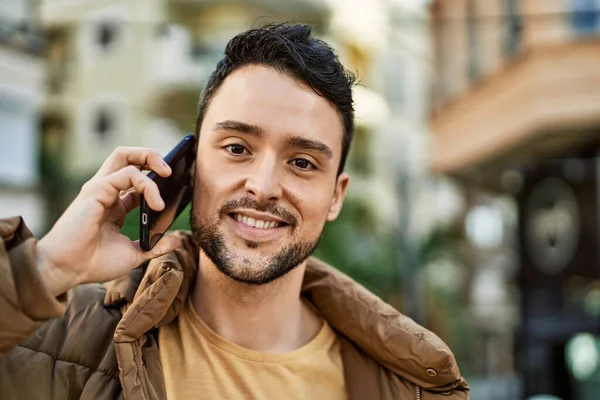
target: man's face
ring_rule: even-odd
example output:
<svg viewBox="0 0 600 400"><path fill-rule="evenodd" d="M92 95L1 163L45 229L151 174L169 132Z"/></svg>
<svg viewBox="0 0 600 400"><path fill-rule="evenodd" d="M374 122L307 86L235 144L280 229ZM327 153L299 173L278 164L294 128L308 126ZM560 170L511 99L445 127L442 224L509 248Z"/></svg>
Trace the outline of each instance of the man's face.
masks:
<svg viewBox="0 0 600 400"><path fill-rule="evenodd" d="M250 65L240 68L227 77L211 101L201 126L196 163L195 190L191 220L194 237L201 248L221 272L238 281L254 284L268 283L287 273L307 258L316 247L325 223L336 218L341 208L348 181L346 173L337 177L337 170L340 162L343 127L335 108L308 87L285 75L263 66Z"/></svg>

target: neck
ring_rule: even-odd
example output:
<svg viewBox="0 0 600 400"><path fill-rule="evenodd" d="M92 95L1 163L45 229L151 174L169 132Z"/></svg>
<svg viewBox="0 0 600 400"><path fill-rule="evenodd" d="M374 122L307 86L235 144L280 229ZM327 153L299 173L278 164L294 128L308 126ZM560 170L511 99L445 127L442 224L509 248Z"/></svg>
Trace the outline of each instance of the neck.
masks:
<svg viewBox="0 0 600 400"><path fill-rule="evenodd" d="M318 333L322 326L322 321L301 299L300 294L303 277L306 266L306 261L276 281L263 285L252 285L238 282L221 273L204 253L200 251L200 265L192 299L195 310L202 320L214 331L222 337L242 347L267 353L283 353L292 351L301 347L307 343Z"/></svg>

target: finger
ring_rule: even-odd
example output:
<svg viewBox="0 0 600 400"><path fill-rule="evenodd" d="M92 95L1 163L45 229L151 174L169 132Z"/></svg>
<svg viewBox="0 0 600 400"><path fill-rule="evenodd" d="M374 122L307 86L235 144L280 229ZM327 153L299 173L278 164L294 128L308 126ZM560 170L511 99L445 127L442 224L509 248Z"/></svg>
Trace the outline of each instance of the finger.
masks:
<svg viewBox="0 0 600 400"><path fill-rule="evenodd" d="M120 191L119 196L121 198L125 197L128 193L132 192L136 192L135 188L131 188L129 189Z"/></svg>
<svg viewBox="0 0 600 400"><path fill-rule="evenodd" d="M150 148L136 147L118 147L104 162L94 177L104 177L118 171L127 166L132 165L146 169L153 170L161 176L166 177L170 175L171 169L158 152Z"/></svg>
<svg viewBox="0 0 600 400"><path fill-rule="evenodd" d="M127 213L136 208L140 205L140 200L141 196L140 195L137 191L133 190L128 192L121 196L120 197L123 204Z"/></svg>
<svg viewBox="0 0 600 400"><path fill-rule="evenodd" d="M84 185L83 192L90 193L107 208L111 207L119 197L121 191L133 188L139 193L143 195L151 209L158 211L164 209L164 202L161 197L158 187L148 176L133 166L128 166L100 180L93 180Z"/></svg>
<svg viewBox="0 0 600 400"><path fill-rule="evenodd" d="M182 240L178 237L174 235L164 235L156 244L150 251L145 252L140 248L139 240L132 242L138 253L138 265L145 261L155 258L173 251L178 248L182 246Z"/></svg>

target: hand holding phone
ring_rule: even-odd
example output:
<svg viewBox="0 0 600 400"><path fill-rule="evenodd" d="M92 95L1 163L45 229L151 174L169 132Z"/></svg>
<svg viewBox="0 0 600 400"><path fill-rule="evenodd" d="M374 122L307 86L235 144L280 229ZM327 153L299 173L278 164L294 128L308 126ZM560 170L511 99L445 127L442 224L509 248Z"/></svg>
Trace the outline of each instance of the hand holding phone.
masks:
<svg viewBox="0 0 600 400"><path fill-rule="evenodd" d="M163 157L153 149L137 147L119 147L107 158L94 176L82 186L80 192L47 234L35 244L36 261L45 286L55 297L76 286L85 283L107 282L122 276L145 261L169 253L181 245L181 239L173 235L165 235L158 245L151 251L143 251L138 241L132 241L119 230L125 220L126 215L139 205L141 194L153 209L162 209L163 203L157 184L139 169L144 167L150 169L165 178L171 175L172 169L164 163Z"/></svg>
<svg viewBox="0 0 600 400"><path fill-rule="evenodd" d="M180 143L167 154L164 159L173 171L169 177L162 177L152 171L147 176L156 183L165 205L162 211L151 210L142 194L140 200L140 248L146 252L152 249L169 228L182 211L192 199L193 193L191 174L196 154L196 139L194 135L190 134L184 137Z"/></svg>

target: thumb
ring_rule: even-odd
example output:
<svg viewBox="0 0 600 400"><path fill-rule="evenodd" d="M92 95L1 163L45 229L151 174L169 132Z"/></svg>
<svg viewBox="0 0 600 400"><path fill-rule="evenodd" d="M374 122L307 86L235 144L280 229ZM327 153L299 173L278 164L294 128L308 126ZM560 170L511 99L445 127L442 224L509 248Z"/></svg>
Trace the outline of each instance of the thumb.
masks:
<svg viewBox="0 0 600 400"><path fill-rule="evenodd" d="M139 241L135 241L134 245L137 249L141 257L142 261L146 261L151 259L156 258L173 251L183 245L182 240L175 235L164 235L156 244L150 251L145 252L141 249L139 245Z"/></svg>
<svg viewBox="0 0 600 400"><path fill-rule="evenodd" d="M164 235L153 248L152 251L157 254L156 256L164 255L175 250L183 245L182 240L175 235Z"/></svg>

